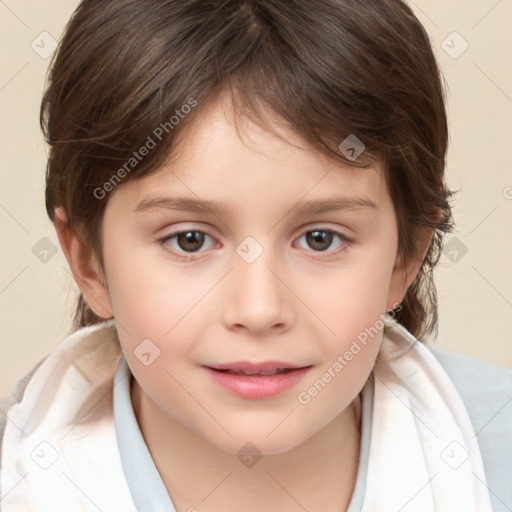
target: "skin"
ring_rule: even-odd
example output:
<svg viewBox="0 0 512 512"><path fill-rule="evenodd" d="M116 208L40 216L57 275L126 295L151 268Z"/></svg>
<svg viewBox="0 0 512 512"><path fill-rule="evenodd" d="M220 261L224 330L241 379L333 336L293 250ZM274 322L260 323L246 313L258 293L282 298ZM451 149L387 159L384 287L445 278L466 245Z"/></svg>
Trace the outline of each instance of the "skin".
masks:
<svg viewBox="0 0 512 512"><path fill-rule="evenodd" d="M229 102L220 97L184 133L176 156L154 174L119 186L108 198L101 235L104 253L104 268L70 228L62 209L57 209L56 231L76 280L93 310L103 318L115 317L119 340L135 379L131 398L141 431L177 510L224 511L339 511L347 508L356 478L360 432L360 394L378 355L382 335L376 336L307 404L299 403L297 393L306 391L349 347L360 332L376 323L380 314L400 302L418 270L432 233L426 231L420 257L405 267L397 256L398 233L394 208L385 183L380 161L364 170L335 162L315 151L282 124L278 128L290 144L245 119L238 134ZM260 361L272 359L312 367L303 380L280 396L260 400L236 397L213 383L201 365L245 360ZM160 208L139 212L135 207L146 198L176 196L225 202L233 212L204 213ZM372 199L377 208L362 207L319 213L298 214L297 203L342 196ZM179 230L210 232L197 252L186 252L175 237L161 242ZM323 252L309 245L306 234L314 229L340 232L352 242L334 237ZM235 250L248 235L254 238L264 251L253 263L246 263ZM150 366L144 366L133 353L143 339L150 339L161 352ZM249 440L263 456L252 468L245 467L235 455Z"/></svg>

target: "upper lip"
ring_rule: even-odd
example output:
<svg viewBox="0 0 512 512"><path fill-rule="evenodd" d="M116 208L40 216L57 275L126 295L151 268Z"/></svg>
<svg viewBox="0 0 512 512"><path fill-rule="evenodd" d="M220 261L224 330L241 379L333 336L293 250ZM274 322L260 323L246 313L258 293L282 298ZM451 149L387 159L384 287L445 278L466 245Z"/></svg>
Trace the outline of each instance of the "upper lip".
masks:
<svg viewBox="0 0 512 512"><path fill-rule="evenodd" d="M239 371L262 372L268 372L280 369L292 369L303 368L304 366L297 365L280 361L266 361L258 362L239 361L235 362L218 364L210 364L205 366L217 370L230 370Z"/></svg>

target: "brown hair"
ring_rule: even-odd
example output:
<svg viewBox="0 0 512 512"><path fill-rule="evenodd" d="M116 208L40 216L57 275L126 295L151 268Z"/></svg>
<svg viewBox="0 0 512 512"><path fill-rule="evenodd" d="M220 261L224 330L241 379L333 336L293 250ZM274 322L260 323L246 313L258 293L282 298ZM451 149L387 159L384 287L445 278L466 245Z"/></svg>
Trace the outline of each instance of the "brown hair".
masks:
<svg viewBox="0 0 512 512"><path fill-rule="evenodd" d="M41 105L41 125L50 148L46 179L46 209L53 222L55 207L63 206L72 227L102 260L100 238L102 217L108 197L102 197L113 188L115 175L124 182L152 173L166 159L178 134L199 115L203 106L227 87L231 89L238 111L264 122L263 106L280 117L313 146L334 158L358 166L366 165L362 158L353 162L337 149L340 142L353 134L367 146L363 156L381 158L385 163L386 182L397 214L399 236L398 253L407 261L417 254L418 226L436 228L421 268L394 317L418 338L437 330L438 315L436 294L432 272L439 259L444 235L454 227L448 198L453 194L443 183L448 134L441 76L426 33L408 6L400 0L249 0L118 0L107 2L83 0L73 15L51 63L48 86ZM80 293L73 329L100 322ZM135 151L149 143L149 137L158 144L143 158L133 161ZM194 101L197 107L184 109Z"/></svg>

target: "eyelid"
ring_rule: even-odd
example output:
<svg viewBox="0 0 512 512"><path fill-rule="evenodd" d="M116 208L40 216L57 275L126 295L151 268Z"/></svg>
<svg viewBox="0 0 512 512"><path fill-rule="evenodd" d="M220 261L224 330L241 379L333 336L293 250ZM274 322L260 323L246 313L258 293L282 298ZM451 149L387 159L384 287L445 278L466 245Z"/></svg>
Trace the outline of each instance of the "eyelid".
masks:
<svg viewBox="0 0 512 512"><path fill-rule="evenodd" d="M340 227L331 225L327 222L323 222L312 222L302 225L295 230L295 239L297 239L305 234L309 232L316 231L328 231L340 236L343 239L348 241L353 242L354 240L352 236L344 232L347 231L356 233L348 227L344 230Z"/></svg>

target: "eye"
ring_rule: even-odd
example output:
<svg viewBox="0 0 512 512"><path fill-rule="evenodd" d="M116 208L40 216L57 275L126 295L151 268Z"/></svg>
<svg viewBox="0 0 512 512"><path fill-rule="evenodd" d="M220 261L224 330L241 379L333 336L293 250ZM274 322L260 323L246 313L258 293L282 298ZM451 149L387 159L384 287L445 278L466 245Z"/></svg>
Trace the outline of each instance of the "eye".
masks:
<svg viewBox="0 0 512 512"><path fill-rule="evenodd" d="M173 252L179 255L185 253L194 253L198 252L202 249L205 250L216 246L215 242L209 234L205 232L193 230L187 230L174 233L162 239L161 238L161 243Z"/></svg>
<svg viewBox="0 0 512 512"><path fill-rule="evenodd" d="M297 246L307 249L312 249L316 252L336 252L336 250L348 245L351 241L349 238L342 234L332 230L324 229L316 229L305 232L298 240ZM307 247L299 242L303 239L307 245Z"/></svg>

